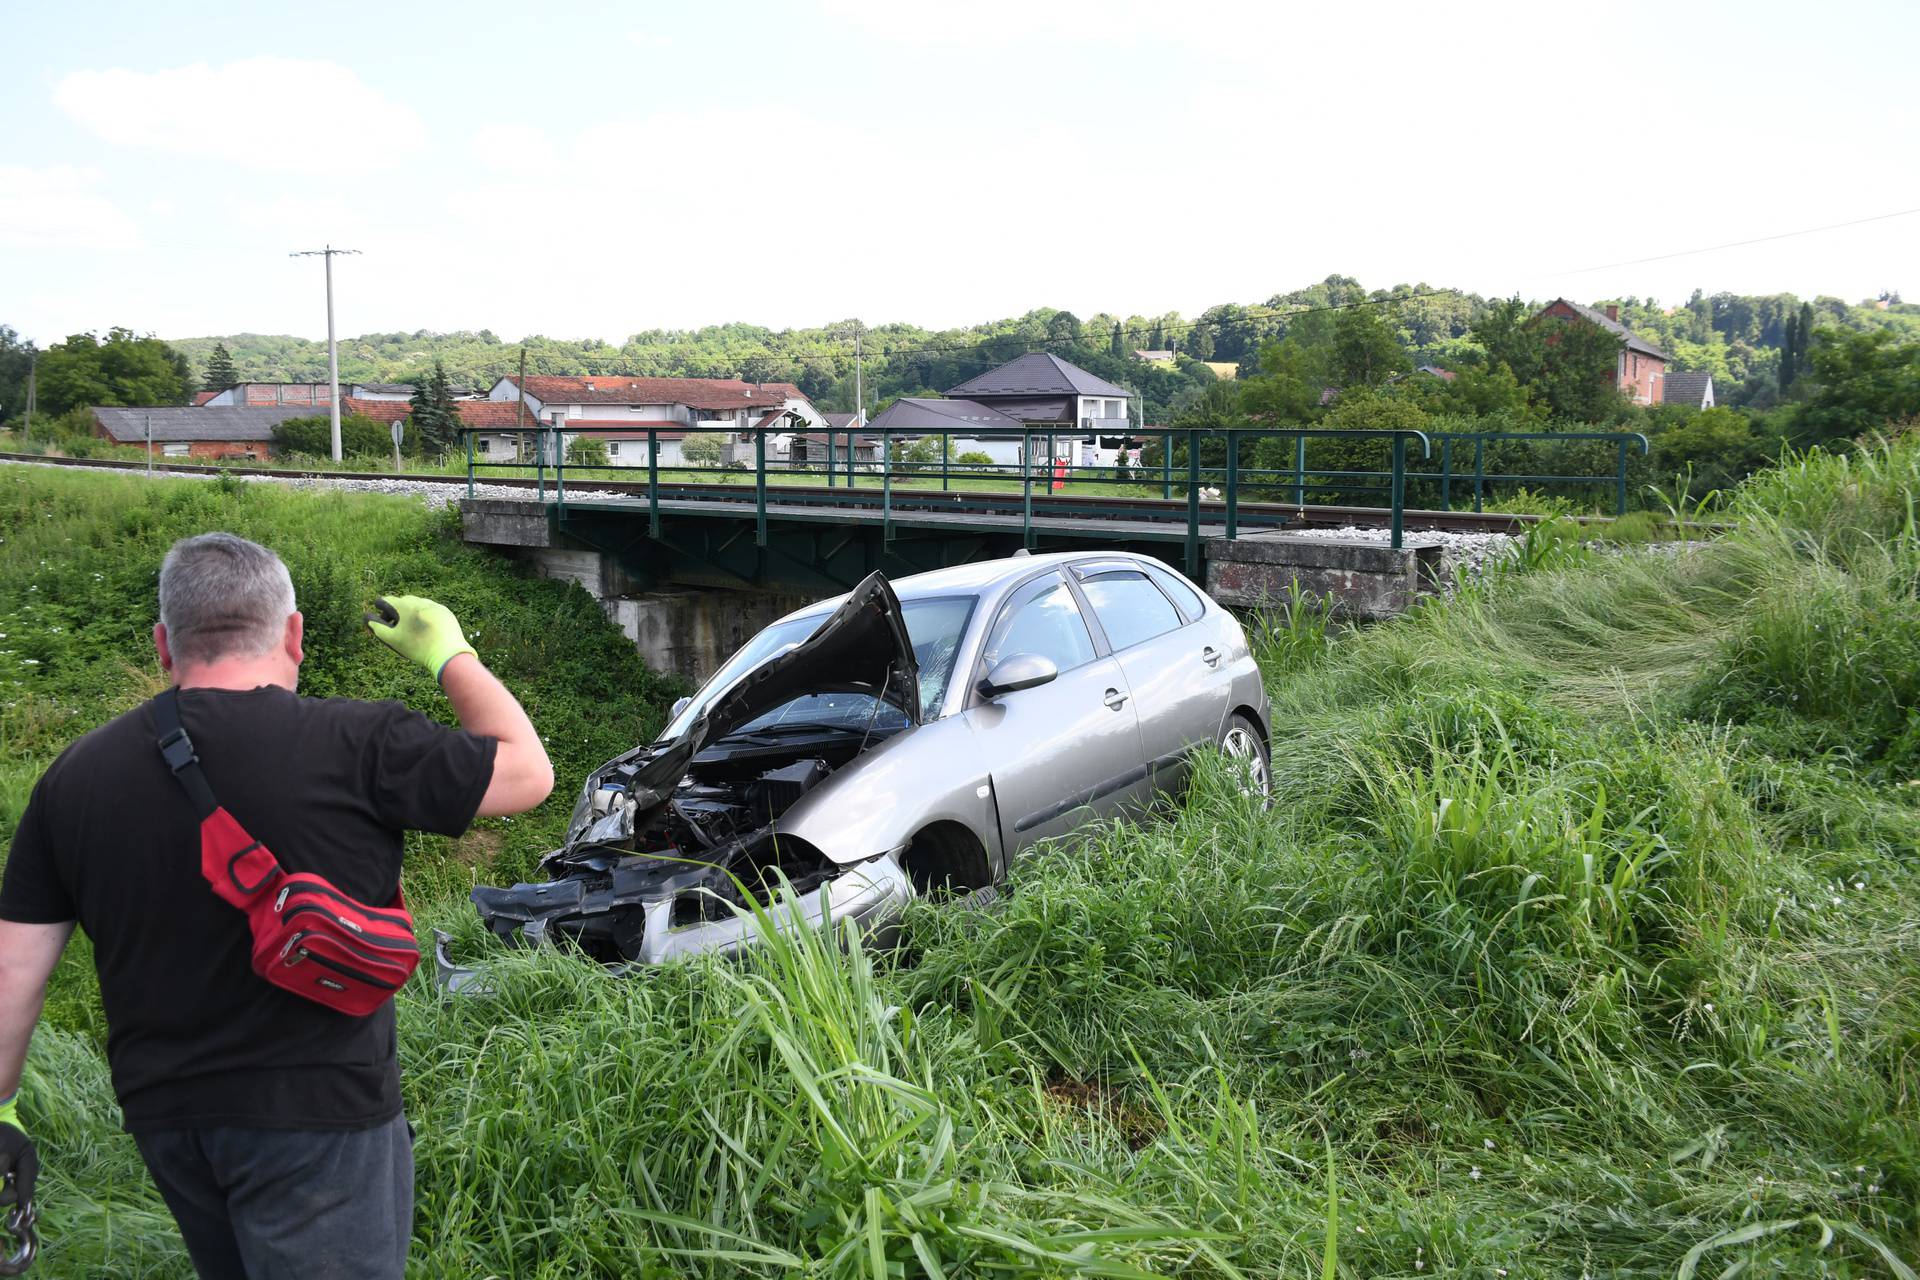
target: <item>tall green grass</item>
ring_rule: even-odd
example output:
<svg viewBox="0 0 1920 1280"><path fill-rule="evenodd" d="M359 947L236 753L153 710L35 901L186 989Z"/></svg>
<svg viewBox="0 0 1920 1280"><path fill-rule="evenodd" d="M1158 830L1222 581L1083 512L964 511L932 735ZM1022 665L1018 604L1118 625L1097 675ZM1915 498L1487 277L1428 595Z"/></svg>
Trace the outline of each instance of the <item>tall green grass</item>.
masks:
<svg viewBox="0 0 1920 1280"><path fill-rule="evenodd" d="M850 939L793 933L746 960L694 962L619 981L559 952L500 954L438 873L428 875L422 913L496 964L491 997L445 1001L419 986L401 997L402 1063L420 1163L416 1272L423 1276L820 1275L1907 1276L1920 1246L1920 885L1920 795L1911 766L1915 441L1854 456L1796 459L1735 495L1726 537L1682 555L1539 556L1385 626L1339 632L1305 600L1256 634L1273 694L1273 805L1252 804L1218 762L1204 761L1192 794L1165 819L1108 825L1020 863L996 908L916 903L898 953L872 954ZM36 1042L28 1115L49 1159L47 1274L186 1274L128 1142L117 1136L94 1041L60 1033Z"/></svg>

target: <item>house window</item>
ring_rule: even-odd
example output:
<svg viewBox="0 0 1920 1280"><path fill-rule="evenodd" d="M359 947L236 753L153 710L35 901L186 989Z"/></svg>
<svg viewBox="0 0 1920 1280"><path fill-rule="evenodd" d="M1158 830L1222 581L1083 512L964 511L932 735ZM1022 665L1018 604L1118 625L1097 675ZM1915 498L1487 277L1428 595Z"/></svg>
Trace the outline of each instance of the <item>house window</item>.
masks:
<svg viewBox="0 0 1920 1280"><path fill-rule="evenodd" d="M185 457L190 455L191 445L185 442L177 443L162 443L162 455L168 457Z"/></svg>
<svg viewBox="0 0 1920 1280"><path fill-rule="evenodd" d="M490 452L490 439L482 437L477 440L476 451L481 454L486 454Z"/></svg>
<svg viewBox="0 0 1920 1280"><path fill-rule="evenodd" d="M608 442L608 452L609 458L615 458L619 456L621 451L621 447L620 443L616 441Z"/></svg>

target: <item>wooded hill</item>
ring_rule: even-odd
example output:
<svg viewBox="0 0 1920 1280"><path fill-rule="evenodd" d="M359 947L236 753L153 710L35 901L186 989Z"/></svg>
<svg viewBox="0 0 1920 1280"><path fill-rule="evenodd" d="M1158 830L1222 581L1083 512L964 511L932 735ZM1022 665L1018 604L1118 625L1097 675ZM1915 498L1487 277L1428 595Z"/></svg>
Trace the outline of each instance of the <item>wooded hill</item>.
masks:
<svg viewBox="0 0 1920 1280"><path fill-rule="evenodd" d="M900 395L934 394L1027 350L1045 349L1143 393L1150 421L1163 421L1196 398L1216 375L1200 361L1226 362L1252 373L1262 346L1285 338L1303 313L1378 301L1399 342L1416 363L1444 362L1471 351L1470 331L1493 301L1478 294L1420 284L1368 290L1352 277L1338 276L1249 305L1229 303L1208 308L1199 317L1096 314L1086 318L1048 308L976 325L934 331L906 323L884 324L864 331L864 385L870 409ZM634 333L624 344L530 336L525 342L529 372L737 377L797 383L823 410L853 409L853 320L780 331L744 323ZM1799 315L1804 300L1788 294L1756 296L1695 293L1688 302L1670 309L1649 299L1621 298L1622 319L1673 353L1676 369L1710 370L1722 403L1761 403L1772 395L1789 318ZM520 347L485 330L370 334L344 340L339 348L342 379L405 381L420 380L438 358L456 385L483 386L518 369ZM201 370L218 342L224 343L242 380L318 381L326 376L325 342L277 335L234 334L171 341ZM1817 325L1860 331L1886 328L1920 339L1920 306L1889 299L1887 307L1824 297L1811 300ZM1129 355L1135 349L1176 351L1172 367L1144 364Z"/></svg>

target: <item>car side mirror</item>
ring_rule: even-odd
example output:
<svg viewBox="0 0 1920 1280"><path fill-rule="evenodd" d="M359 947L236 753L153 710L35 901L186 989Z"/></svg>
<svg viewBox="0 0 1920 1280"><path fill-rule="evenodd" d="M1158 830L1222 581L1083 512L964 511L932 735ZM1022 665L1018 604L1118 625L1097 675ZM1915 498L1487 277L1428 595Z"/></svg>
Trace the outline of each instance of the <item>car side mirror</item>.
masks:
<svg viewBox="0 0 1920 1280"><path fill-rule="evenodd" d="M670 711L669 720L677 719L682 712L691 702L691 696L682 696L673 703Z"/></svg>
<svg viewBox="0 0 1920 1280"><path fill-rule="evenodd" d="M1058 668L1051 659L1039 654L1021 653L1004 658L995 665L981 683L980 688L983 695L990 698L1049 683L1058 677Z"/></svg>

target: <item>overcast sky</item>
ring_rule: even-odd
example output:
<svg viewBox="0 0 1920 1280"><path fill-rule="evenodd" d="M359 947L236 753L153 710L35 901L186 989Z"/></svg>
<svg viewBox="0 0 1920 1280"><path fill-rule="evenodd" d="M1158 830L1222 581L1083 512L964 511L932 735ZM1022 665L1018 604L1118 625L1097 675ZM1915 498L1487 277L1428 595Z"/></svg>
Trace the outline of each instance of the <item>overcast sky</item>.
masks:
<svg viewBox="0 0 1920 1280"><path fill-rule="evenodd" d="M0 319L40 342L118 324L172 338L243 331L324 335L320 263L286 254L330 242L364 251L336 266L340 334L419 328L620 339L637 330L741 320L780 328L847 318L949 326L1047 307L1151 313L1262 299L1340 271L1373 286L1425 282L1505 295L1685 299L1692 288L1868 297L1888 287L1920 299L1920 216L1600 271L1591 268L1920 207L1920 3L1391 4L1145 3L1134 0L838 0L681 4L146 4L6 4L0 18L9 71L0 81Z"/></svg>

